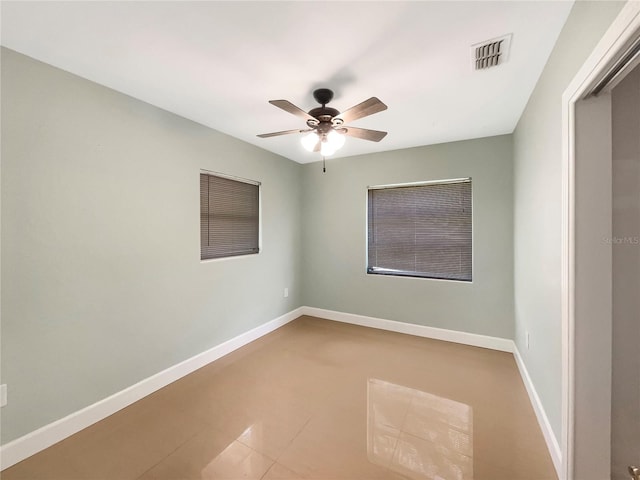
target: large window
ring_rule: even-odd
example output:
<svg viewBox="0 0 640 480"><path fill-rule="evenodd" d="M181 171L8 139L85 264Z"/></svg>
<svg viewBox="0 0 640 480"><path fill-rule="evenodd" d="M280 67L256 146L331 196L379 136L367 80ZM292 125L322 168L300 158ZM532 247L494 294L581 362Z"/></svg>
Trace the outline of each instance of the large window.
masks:
<svg viewBox="0 0 640 480"><path fill-rule="evenodd" d="M374 274L419 277L468 281L472 281L472 188L471 179L459 179L408 185L371 187L368 191L368 273Z"/></svg>
<svg viewBox="0 0 640 480"><path fill-rule="evenodd" d="M246 180L234 179L207 173L200 173L201 238L201 260L244 255L259 253L259 183Z"/></svg>

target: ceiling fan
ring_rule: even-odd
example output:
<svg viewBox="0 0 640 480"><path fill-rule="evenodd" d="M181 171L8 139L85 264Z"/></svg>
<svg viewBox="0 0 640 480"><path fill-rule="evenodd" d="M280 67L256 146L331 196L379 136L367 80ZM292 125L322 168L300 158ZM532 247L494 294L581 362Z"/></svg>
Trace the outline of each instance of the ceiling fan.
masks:
<svg viewBox="0 0 640 480"><path fill-rule="evenodd" d="M302 145L309 151L320 152L323 157L332 155L345 144L345 135L371 141L378 142L386 136L387 132L366 129L348 126L346 123L386 110L387 106L376 97L372 97L342 112L326 106L332 99L334 95L333 90L322 88L313 92L314 99L322 105L306 112L287 100L270 100L269 103L288 112L304 119L308 128L275 132L257 135L261 138L265 138L296 133L307 133L301 139Z"/></svg>

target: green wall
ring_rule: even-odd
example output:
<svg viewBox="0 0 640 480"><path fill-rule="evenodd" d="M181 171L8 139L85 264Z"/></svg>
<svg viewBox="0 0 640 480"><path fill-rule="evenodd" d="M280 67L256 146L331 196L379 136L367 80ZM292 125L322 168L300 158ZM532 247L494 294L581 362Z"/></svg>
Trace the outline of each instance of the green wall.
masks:
<svg viewBox="0 0 640 480"><path fill-rule="evenodd" d="M625 2L577 1L573 8L514 133L514 254L515 304L515 341L544 407L557 439L561 440L561 352L562 344L561 321L561 222L562 94L623 6ZM526 332L530 334L530 349L526 348Z"/></svg>
<svg viewBox="0 0 640 480"><path fill-rule="evenodd" d="M162 370L300 306L300 196L298 164L7 49L2 49L2 383L8 383L9 403L2 410L2 444L96 402ZM200 263L199 170L206 169L262 182L262 253L255 256ZM283 298L283 287L289 287L289 298Z"/></svg>
<svg viewBox="0 0 640 480"><path fill-rule="evenodd" d="M325 175L317 163L304 165L302 184L304 195L302 228L303 250L303 303L308 306L435 327L506 338L513 338L513 263L512 234L513 230L512 139L510 135L501 136L393 151L328 161ZM372 275L366 274L366 206L368 186L456 178L473 177L473 283L464 282Z"/></svg>

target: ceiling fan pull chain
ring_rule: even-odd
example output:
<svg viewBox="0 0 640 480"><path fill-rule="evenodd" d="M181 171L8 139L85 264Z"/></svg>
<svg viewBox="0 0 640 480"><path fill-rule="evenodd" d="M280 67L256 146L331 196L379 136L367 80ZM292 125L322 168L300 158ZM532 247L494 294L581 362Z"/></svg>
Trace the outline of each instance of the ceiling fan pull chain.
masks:
<svg viewBox="0 0 640 480"><path fill-rule="evenodd" d="M321 157L323 158L323 173L326 173L326 169L325 156Z"/></svg>

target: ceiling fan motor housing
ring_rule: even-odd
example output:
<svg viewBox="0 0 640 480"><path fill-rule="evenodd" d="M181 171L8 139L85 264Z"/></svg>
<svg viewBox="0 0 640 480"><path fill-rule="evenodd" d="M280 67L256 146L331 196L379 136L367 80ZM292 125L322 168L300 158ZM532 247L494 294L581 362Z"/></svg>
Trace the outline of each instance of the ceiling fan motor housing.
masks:
<svg viewBox="0 0 640 480"><path fill-rule="evenodd" d="M334 95L333 91L329 89L324 88L314 90L313 95L315 100L319 103L324 106L331 101Z"/></svg>
<svg viewBox="0 0 640 480"><path fill-rule="evenodd" d="M318 107L313 109L308 112L311 116L315 118L320 122L331 122L332 118L337 116L340 112L336 109L329 107L324 106Z"/></svg>

